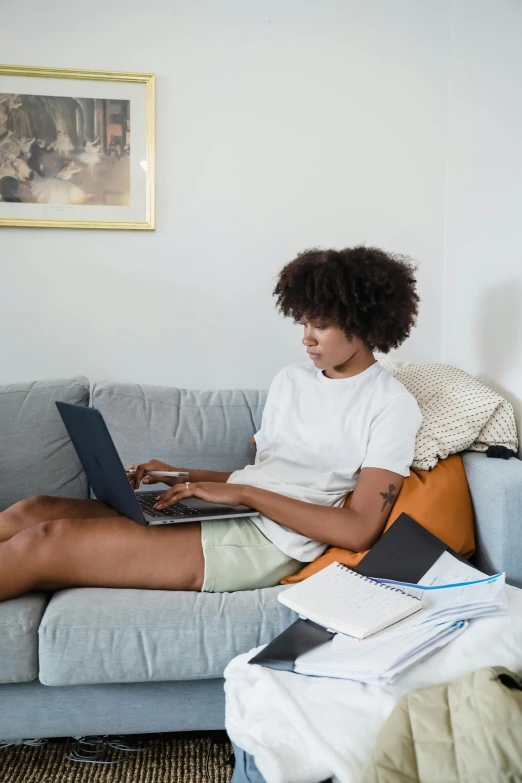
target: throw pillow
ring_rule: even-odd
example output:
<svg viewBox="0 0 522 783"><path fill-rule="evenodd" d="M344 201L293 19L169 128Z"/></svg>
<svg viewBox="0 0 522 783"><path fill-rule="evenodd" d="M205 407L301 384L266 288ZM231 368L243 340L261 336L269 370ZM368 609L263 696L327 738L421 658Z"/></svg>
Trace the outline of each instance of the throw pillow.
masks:
<svg viewBox="0 0 522 783"><path fill-rule="evenodd" d="M475 549L473 508L464 467L460 456L454 455L442 461L431 471L422 471L412 470L410 476L404 480L402 487L385 528L386 531L404 511L458 553L467 558L471 557ZM318 558L293 575L283 578L281 584L293 584L303 580L330 564L336 561L353 568L361 561L367 552L354 552L332 546ZM345 507L350 507L351 495L345 501Z"/></svg>
<svg viewBox="0 0 522 783"><path fill-rule="evenodd" d="M485 386L475 377L457 368L440 364L406 364L396 368L390 363L384 367L416 398L423 416L423 422L417 434L413 467L417 469L428 470L435 466L438 460L465 450L485 451L491 446L502 446L516 452L518 448L517 430L513 407L501 395Z"/></svg>

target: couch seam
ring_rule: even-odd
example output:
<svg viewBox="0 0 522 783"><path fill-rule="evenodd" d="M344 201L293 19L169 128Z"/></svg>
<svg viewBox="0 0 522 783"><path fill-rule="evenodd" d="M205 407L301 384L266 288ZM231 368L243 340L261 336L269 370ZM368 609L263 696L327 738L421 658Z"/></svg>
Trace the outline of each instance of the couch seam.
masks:
<svg viewBox="0 0 522 783"><path fill-rule="evenodd" d="M53 621L47 625L41 624L38 630L38 635L41 630L42 636L49 633L56 634L62 634L74 629L88 629L116 631L120 633L135 632L140 631L145 628L156 628L160 631L168 629L180 630L180 624L166 624L162 622L161 624L151 625L140 624L132 627L126 626L115 626L113 625L105 626L97 624L94 627L92 624L78 625L56 626Z"/></svg>
<svg viewBox="0 0 522 783"><path fill-rule="evenodd" d="M256 403L251 405L247 404L203 404L193 405L182 403L181 404L171 403L151 398L121 393L109 392L98 392L93 395L93 401L103 393L111 396L115 396L141 400L147 403L153 402L159 404L180 409L181 408L210 408L214 407L219 408L227 408L238 407L247 409L251 409L253 407L260 407L266 403Z"/></svg>
<svg viewBox="0 0 522 783"><path fill-rule="evenodd" d="M85 386L77 382L66 384L60 384L38 388L31 389L27 390L8 390L0 391L0 396L4 394L22 394L27 395L36 392L40 392L47 391L51 389L62 388L69 388L78 387L84 389Z"/></svg>

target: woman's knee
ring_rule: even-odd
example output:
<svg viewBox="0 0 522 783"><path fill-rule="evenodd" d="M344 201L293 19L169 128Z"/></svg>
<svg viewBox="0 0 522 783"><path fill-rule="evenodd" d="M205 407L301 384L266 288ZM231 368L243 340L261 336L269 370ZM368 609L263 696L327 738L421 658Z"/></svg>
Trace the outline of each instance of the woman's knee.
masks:
<svg viewBox="0 0 522 783"><path fill-rule="evenodd" d="M26 557L28 561L43 561L58 550L60 541L64 540L74 523L72 520L62 519L55 519L42 522L22 531L12 538L10 542L12 546L16 549L18 554Z"/></svg>
<svg viewBox="0 0 522 783"><path fill-rule="evenodd" d="M19 501L7 510L26 519L32 519L39 520L44 518L44 515L57 505L60 499L51 496L43 495L36 495Z"/></svg>
<svg viewBox="0 0 522 783"><path fill-rule="evenodd" d="M21 531L4 544L7 560L14 564L16 579L22 586L21 592L26 592L36 589L55 589L55 584L63 584L56 578L59 574L61 542L66 539L72 525L72 521L60 519L40 523Z"/></svg>

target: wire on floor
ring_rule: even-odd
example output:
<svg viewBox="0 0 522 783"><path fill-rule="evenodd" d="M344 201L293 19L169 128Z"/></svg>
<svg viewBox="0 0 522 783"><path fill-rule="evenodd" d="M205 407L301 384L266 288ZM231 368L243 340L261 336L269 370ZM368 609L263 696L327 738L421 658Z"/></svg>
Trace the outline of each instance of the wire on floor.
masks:
<svg viewBox="0 0 522 783"><path fill-rule="evenodd" d="M210 783L215 783L210 773L210 758L211 752L213 745L213 741L209 736L207 744L207 750L205 766L205 772L206 780Z"/></svg>
<svg viewBox="0 0 522 783"><path fill-rule="evenodd" d="M104 756L109 748L121 751L134 753L140 752L140 748L130 746L123 736L92 736L90 737L83 737L71 738L68 742L68 750L64 757L71 761L76 762L106 765L111 765L119 763L122 759L106 760Z"/></svg>
<svg viewBox="0 0 522 783"><path fill-rule="evenodd" d="M10 747L21 746L40 747L47 744L48 740L44 738L28 738L30 739L14 740L0 740L0 749L6 749Z"/></svg>

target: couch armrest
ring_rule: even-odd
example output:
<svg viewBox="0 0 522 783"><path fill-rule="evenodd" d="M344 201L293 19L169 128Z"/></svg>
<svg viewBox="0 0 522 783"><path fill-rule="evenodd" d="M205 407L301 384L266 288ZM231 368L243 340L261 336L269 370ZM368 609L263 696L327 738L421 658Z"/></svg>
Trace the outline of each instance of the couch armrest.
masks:
<svg viewBox="0 0 522 783"><path fill-rule="evenodd" d="M522 588L522 461L516 458L508 460L489 458L481 453L467 452L462 455L475 512L477 551L473 561L478 568L489 573L505 571L507 582Z"/></svg>

